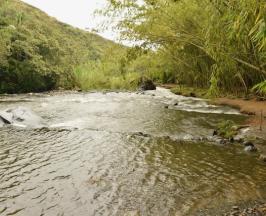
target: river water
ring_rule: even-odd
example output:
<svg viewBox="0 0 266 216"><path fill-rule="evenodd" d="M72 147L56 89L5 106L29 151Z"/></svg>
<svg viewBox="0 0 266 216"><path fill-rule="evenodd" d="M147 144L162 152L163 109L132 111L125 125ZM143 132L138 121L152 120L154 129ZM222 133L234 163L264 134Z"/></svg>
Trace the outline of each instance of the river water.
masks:
<svg viewBox="0 0 266 216"><path fill-rule="evenodd" d="M30 109L42 118L42 124L35 127L26 125L0 127L0 215L21 215L26 216L49 215L76 215L80 216L103 215L219 215L225 210L238 203L248 203L258 200L266 200L266 166L259 162L255 155L245 153L242 147L235 145L224 146L209 142L200 141L202 137L209 137L218 122L228 119L241 123L247 118L239 114L236 110L226 107L211 106L202 100L174 95L167 90L159 88L155 91L150 91L143 94L125 93L79 93L69 92L4 96L0 96L0 110L19 107Z"/></svg>

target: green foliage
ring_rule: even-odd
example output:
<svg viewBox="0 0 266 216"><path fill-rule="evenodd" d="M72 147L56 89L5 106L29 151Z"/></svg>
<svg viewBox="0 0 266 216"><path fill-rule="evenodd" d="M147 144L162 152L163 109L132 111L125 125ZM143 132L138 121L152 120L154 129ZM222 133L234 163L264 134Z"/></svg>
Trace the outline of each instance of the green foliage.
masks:
<svg viewBox="0 0 266 216"><path fill-rule="evenodd" d="M252 88L253 91L262 96L266 96L266 80L256 85Z"/></svg>
<svg viewBox="0 0 266 216"><path fill-rule="evenodd" d="M1 0L0 5L0 93L11 93L37 91L45 91L61 87L67 89L73 88L80 83L76 78L75 73L75 68L88 62L96 62L102 59L106 50L112 48L118 50L119 46L96 35L77 29L65 24L61 23L35 8L17 0Z"/></svg>
<svg viewBox="0 0 266 216"><path fill-rule="evenodd" d="M115 74L110 71L108 71L104 73L101 72L102 67L102 63L92 63L93 65L89 64L83 65L77 68L75 73L80 85L81 89L85 90L98 89L114 89L112 90L124 89L135 90L137 87L140 76L138 73L126 73L125 75L119 74Z"/></svg>
<svg viewBox="0 0 266 216"><path fill-rule="evenodd" d="M146 0L142 1L130 0L109 0L108 8L101 12L106 15L124 17L117 26L121 33L121 38L134 41L139 41L140 45L130 48L121 46L90 33L80 30L59 22L37 9L17 0L0 0L0 93L8 93L50 90L61 87L67 89L78 87L84 89L136 89L140 79L145 77L159 83L176 83L182 86L208 90L208 97L217 97L223 92L230 92L234 94L243 93L247 94L250 89L260 95L265 95L266 63L266 3L262 0L247 0L231 1L217 0L213 1L207 0L200 1L196 0Z"/></svg>
<svg viewBox="0 0 266 216"><path fill-rule="evenodd" d="M218 135L227 139L230 139L234 137L238 133L237 128L238 128L236 124L233 121L227 120L225 121L224 121L218 124L218 130L217 128Z"/></svg>
<svg viewBox="0 0 266 216"><path fill-rule="evenodd" d="M109 7L102 13L109 16L115 16L122 13L124 18L116 27L122 31L122 39L137 41L143 41L143 48L151 47L155 52L156 58L159 62L152 61L147 63L147 59L141 62L140 58L136 59L138 66L150 64L150 68L153 68L160 82L175 82L189 86L204 88L210 88L209 95L216 96L221 92L230 92L234 93L243 92L247 93L255 85L265 80L266 76L266 5L265 1L246 0L232 1L217 0L213 1L207 0L181 0L177 1L169 0L145 0L141 3L135 0L127 0L123 1L115 0L109 0ZM153 75L149 70L148 75ZM168 67L160 67L164 65Z"/></svg>
<svg viewBox="0 0 266 216"><path fill-rule="evenodd" d="M214 67L217 65L213 65L213 74L211 75L210 84L209 90L208 92L208 96L211 97L217 97L219 94L218 77L217 79L219 72L216 71L217 67Z"/></svg>

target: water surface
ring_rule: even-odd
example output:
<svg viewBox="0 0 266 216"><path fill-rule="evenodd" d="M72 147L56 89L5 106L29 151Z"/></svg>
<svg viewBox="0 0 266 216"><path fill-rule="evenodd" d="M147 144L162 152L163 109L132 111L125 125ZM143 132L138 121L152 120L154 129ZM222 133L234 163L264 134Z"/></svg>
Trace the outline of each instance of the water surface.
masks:
<svg viewBox="0 0 266 216"><path fill-rule="evenodd" d="M209 209L208 214L215 215L220 211L238 203L251 202L255 200L266 200L266 167L257 160L255 156L243 152L242 147L230 145L225 146L199 141L201 137L210 136L215 125L221 120L230 119L240 123L246 119L236 111L228 107L209 106L205 101L173 95L168 90L160 89L143 94L132 93L62 93L4 96L0 97L0 110L22 106L29 108L43 118L44 127L0 127L0 215L21 215L25 216L48 215L127 215L131 213L142 215L200 215L205 215L205 210Z"/></svg>

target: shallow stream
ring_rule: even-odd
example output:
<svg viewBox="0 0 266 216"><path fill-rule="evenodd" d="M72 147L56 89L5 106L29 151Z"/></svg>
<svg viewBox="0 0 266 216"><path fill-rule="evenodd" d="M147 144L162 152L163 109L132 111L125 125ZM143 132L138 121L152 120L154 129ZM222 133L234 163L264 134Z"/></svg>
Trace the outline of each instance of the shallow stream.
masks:
<svg viewBox="0 0 266 216"><path fill-rule="evenodd" d="M159 215L219 215L228 208L239 203L248 203L258 200L266 200L266 166L260 162L251 154L245 153L240 146L230 145L224 146L209 142L199 141L204 137L209 137L218 122L228 119L241 123L247 118L239 114L237 110L226 107L211 106L204 100L177 96L164 89L159 89L142 94L123 92L125 93L80 93L70 92L0 96L0 110L18 107L27 107L42 118L41 125L27 127L23 122L18 126L7 126L0 128L0 215L21 215L26 216L49 215L76 215L80 216L101 215Z"/></svg>

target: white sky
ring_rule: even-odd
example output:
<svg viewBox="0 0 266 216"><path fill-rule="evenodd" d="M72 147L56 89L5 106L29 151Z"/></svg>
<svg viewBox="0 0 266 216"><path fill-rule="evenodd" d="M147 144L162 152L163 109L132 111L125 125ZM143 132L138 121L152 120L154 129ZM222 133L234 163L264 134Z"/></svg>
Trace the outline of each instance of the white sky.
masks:
<svg viewBox="0 0 266 216"><path fill-rule="evenodd" d="M67 23L71 25L83 29L87 29L85 28L91 29L96 28L103 20L103 18L93 16L93 12L97 9L100 9L104 7L106 0L21 0L32 5L44 11L51 16L56 18L60 21ZM99 34L109 39L114 40L118 38L118 34L109 30L108 30Z"/></svg>

